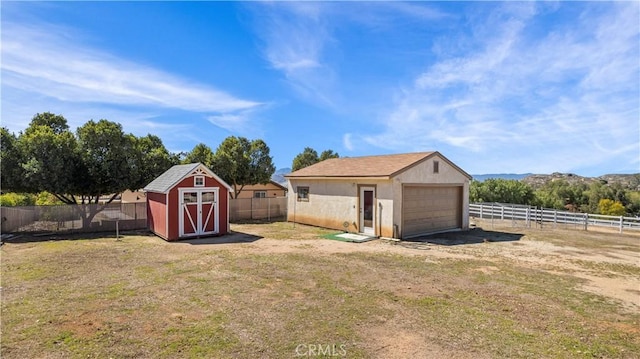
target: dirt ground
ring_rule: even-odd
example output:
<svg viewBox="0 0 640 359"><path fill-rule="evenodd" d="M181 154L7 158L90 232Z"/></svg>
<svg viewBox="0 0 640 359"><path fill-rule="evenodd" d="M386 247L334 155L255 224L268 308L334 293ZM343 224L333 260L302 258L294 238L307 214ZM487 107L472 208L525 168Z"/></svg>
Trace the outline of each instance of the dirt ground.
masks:
<svg viewBox="0 0 640 359"><path fill-rule="evenodd" d="M150 235L127 234L121 242L101 236L95 241L80 240L77 245L63 237L45 239L23 237L2 246L3 293L2 358L35 357L265 357L298 356L296 343L345 344L349 357L386 358L603 357L633 358L640 354L640 327L637 321L640 310L640 233L617 233L566 229L513 227L510 222L475 221L475 230L440 234L403 241L378 239L362 243L351 243L321 238L332 231L286 223L264 224L233 224L229 235L168 243ZM562 278L580 278L579 290L606 298L606 306L580 295ZM565 294L577 298L556 305ZM229 341L211 342L212 333ZM189 352L199 346L212 351ZM545 282L551 286L551 292L545 292ZM28 299L40 298L42 305ZM55 276L46 272L55 267Z"/></svg>
<svg viewBox="0 0 640 359"><path fill-rule="evenodd" d="M192 250L192 244L218 243L240 250L253 253L289 253L296 252L305 253L311 250L315 252L329 254L363 252L373 253L381 252L430 258L474 259L483 258L491 258L546 271L554 274L566 272L589 281L581 289L618 300L625 309L634 312L640 312L640 277L633 275L626 275L606 269L607 267L630 266L640 269L640 232L630 232L619 234L611 230L597 230L586 231L571 229L546 229L513 227L509 221L497 222L474 220L475 229L467 232L452 232L416 238L409 241L399 241L380 239L358 244L320 239L304 241L304 246L295 241L286 241L265 237L251 225L233 225L232 230L236 233L220 238L198 239L184 241L175 245L185 250ZM548 242L546 233L564 233L565 241ZM489 273L494 269L489 266L479 269ZM236 245L251 241L251 245ZM590 246L598 250L588 250ZM481 245L489 243L493 245Z"/></svg>

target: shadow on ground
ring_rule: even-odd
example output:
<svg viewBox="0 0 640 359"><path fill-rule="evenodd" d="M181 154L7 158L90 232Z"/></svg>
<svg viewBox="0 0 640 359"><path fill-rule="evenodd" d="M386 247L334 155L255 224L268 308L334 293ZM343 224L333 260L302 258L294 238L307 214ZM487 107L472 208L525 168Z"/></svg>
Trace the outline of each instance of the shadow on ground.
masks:
<svg viewBox="0 0 640 359"><path fill-rule="evenodd" d="M230 232L230 233L220 236L205 237L201 238L186 239L173 242L174 243L187 243L193 245L207 245L222 244L245 243L251 243L258 240L263 238L263 237L245 233L239 232Z"/></svg>
<svg viewBox="0 0 640 359"><path fill-rule="evenodd" d="M494 231L488 231L478 228L466 231L441 233L437 234L422 236L405 240L404 242L425 243L450 246L455 245L475 244L482 243L519 241L524 235L515 233L509 233Z"/></svg>
<svg viewBox="0 0 640 359"><path fill-rule="evenodd" d="M38 242L57 241L80 240L101 239L110 238L117 239L116 236L115 231L105 231L103 232L59 232L25 233L3 234L2 237L2 243L29 243ZM147 230L128 230L126 231L120 231L119 236L120 239L130 236L145 236L154 237L154 234Z"/></svg>

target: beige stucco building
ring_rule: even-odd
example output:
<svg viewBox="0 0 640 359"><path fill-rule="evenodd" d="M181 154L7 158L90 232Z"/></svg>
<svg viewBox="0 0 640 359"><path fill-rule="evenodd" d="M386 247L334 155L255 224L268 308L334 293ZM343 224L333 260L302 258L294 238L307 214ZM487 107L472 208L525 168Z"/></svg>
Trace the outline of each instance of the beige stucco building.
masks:
<svg viewBox="0 0 640 359"><path fill-rule="evenodd" d="M246 185L243 187L237 198L268 198L285 197L287 194L287 188L274 181L271 181L266 184Z"/></svg>
<svg viewBox="0 0 640 359"><path fill-rule="evenodd" d="M469 183L472 177L438 152L415 153L329 159L286 175L289 193L288 208L288 221L383 237L398 238L407 238L444 231L468 229Z"/></svg>

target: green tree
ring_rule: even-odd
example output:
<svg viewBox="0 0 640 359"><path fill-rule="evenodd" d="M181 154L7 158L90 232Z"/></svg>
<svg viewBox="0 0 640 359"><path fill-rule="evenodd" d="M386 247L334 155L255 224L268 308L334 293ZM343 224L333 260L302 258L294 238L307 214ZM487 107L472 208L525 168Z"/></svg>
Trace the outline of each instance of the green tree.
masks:
<svg viewBox="0 0 640 359"><path fill-rule="evenodd" d="M47 113L34 115L29 127L15 139L15 147L19 176L8 176L5 181L8 188L29 193L39 193L45 190L64 204L76 204L73 208L82 219L85 229L96 215L120 193L127 189L138 189L170 166L176 157L169 155L159 139L151 135L139 139L132 135L124 133L121 125L107 120L91 121L78 128L75 135L69 129L63 116ZM9 144L1 150L3 158L10 155ZM99 199L105 195L109 196L103 204L99 204ZM9 138L7 145L12 139L3 130L2 136Z"/></svg>
<svg viewBox="0 0 640 359"><path fill-rule="evenodd" d="M334 150L325 150L320 154L318 163L319 162L324 161L324 160L334 158L338 158L340 157L338 153L333 151Z"/></svg>
<svg viewBox="0 0 640 359"><path fill-rule="evenodd" d="M17 137L6 128L2 127L0 130L0 188L5 192L17 189L21 177L20 164L20 154L17 145Z"/></svg>
<svg viewBox="0 0 640 359"><path fill-rule="evenodd" d="M172 166L179 163L178 157L167 150L160 138L154 135L148 134L147 136L133 139L135 143L135 152L138 156L136 165L137 169L137 180L132 182L129 189L138 189L142 188L164 172Z"/></svg>
<svg viewBox="0 0 640 359"><path fill-rule="evenodd" d="M184 157L181 162L184 164L197 163L201 163L210 168L212 168L214 160L214 154L210 147L203 143L199 143L188 153Z"/></svg>
<svg viewBox="0 0 640 359"><path fill-rule="evenodd" d="M223 141L216 150L211 168L226 182L233 186L234 193L232 194L232 198L236 198L241 192L245 185L264 184L268 183L275 170L269 148L264 141L259 139L251 141L243 137L230 136Z"/></svg>
<svg viewBox="0 0 640 359"><path fill-rule="evenodd" d="M608 186L605 182L600 181L592 183L584 193L587 198L587 202L583 209L584 212L593 213L599 213L599 203L601 199L615 199L615 193L610 186Z"/></svg>
<svg viewBox="0 0 640 359"><path fill-rule="evenodd" d="M534 199L534 193L532 188L528 185L522 182L515 180L498 179L492 178L481 182L473 181L470 186L470 202L493 202L519 204L531 204Z"/></svg>
<svg viewBox="0 0 640 359"><path fill-rule="evenodd" d="M56 115L49 112L45 112L41 114L39 113L32 118L31 123L32 126L45 126L51 128L55 134L60 134L70 129L65 118L61 115Z"/></svg>
<svg viewBox="0 0 640 359"><path fill-rule="evenodd" d="M111 202L118 194L131 187L133 182L138 181L140 172L136 166L138 162L135 146L135 137L124 133L120 124L103 119L96 122L91 120L77 129L77 133L82 167L77 176L82 179L82 183L78 183L75 191L83 197L81 203L97 203L101 195L108 194L112 196L107 202Z"/></svg>
<svg viewBox="0 0 640 359"><path fill-rule="evenodd" d="M324 150L319 157L317 151L309 147L305 147L305 149L293 159L292 168L292 172L309 166L327 159L334 158L339 158L339 154L331 150Z"/></svg>
<svg viewBox="0 0 640 359"><path fill-rule="evenodd" d="M73 133L68 128L56 121L55 127L50 127L36 115L27 128L18 138L16 144L20 160L19 168L20 178L16 179L9 188L30 193L37 193L41 191L47 191L57 196L63 196L68 193L73 193L77 182L76 173L77 166L80 162L80 156L76 139Z"/></svg>
<svg viewBox="0 0 640 359"><path fill-rule="evenodd" d="M547 183L537 190L535 192L535 204L547 208L576 210L583 209L588 202L588 200L585 195L586 185L582 184L571 184L565 180L556 180Z"/></svg>
<svg viewBox="0 0 640 359"><path fill-rule="evenodd" d="M318 162L319 160L317 152L313 149L309 147L305 147L302 153L299 154L294 157L292 165L292 171L296 171L314 164Z"/></svg>
<svg viewBox="0 0 640 359"><path fill-rule="evenodd" d="M626 212L624 205L620 202L605 198L600 200L598 204L599 213L605 215L619 216L623 216Z"/></svg>

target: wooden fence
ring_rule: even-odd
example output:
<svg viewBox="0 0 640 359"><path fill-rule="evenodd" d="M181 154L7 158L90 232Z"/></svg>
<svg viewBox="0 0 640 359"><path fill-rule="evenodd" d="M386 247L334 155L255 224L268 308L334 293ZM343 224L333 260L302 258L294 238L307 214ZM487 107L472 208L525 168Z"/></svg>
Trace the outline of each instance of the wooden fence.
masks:
<svg viewBox="0 0 640 359"><path fill-rule="evenodd" d="M229 212L230 222L234 222L252 220L265 220L269 221L278 220L286 220L287 214L287 197L278 197L274 198L249 198L231 199L229 205Z"/></svg>
<svg viewBox="0 0 640 359"><path fill-rule="evenodd" d="M13 233L17 232L32 233L55 232L95 232L115 230L117 224L121 230L132 230L146 228L147 217L146 208L146 203L113 203L106 205L93 204L86 205L25 206L21 207L0 207L1 217L0 232L5 233ZM82 214L92 211L98 211L88 226L83 225Z"/></svg>
<svg viewBox="0 0 640 359"><path fill-rule="evenodd" d="M92 220L88 226L83 226L83 222L80 214L82 209L79 205L35 206L11 207L0 207L1 222L0 227L0 233L39 233L115 231L117 225L119 230L136 230L147 229L147 206L145 202L139 203L111 203L105 206ZM235 222L251 220L286 220L287 210L287 197L263 198L230 199L229 206L229 216L231 222ZM93 204L88 206L83 210L96 209L102 205Z"/></svg>
<svg viewBox="0 0 640 359"><path fill-rule="evenodd" d="M594 214L580 213L533 207L529 206L498 203L477 203L469 205L469 216L484 219L493 219L517 221L527 227L531 227L532 224L538 224L542 225L545 223L556 226L560 225L571 226L586 230L591 226L598 227L605 227L617 229L621 233L625 230L640 230L640 217L613 216Z"/></svg>

